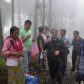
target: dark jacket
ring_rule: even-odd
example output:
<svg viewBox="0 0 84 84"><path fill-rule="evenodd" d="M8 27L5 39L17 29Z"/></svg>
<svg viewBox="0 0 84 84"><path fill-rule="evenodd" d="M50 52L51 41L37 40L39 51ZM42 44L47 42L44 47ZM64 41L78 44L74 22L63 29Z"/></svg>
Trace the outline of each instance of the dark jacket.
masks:
<svg viewBox="0 0 84 84"><path fill-rule="evenodd" d="M74 38L72 42L73 48L73 52L74 52L80 55L81 53L81 49L82 45L81 47L82 43L82 39L81 38L77 40L75 39Z"/></svg>
<svg viewBox="0 0 84 84"><path fill-rule="evenodd" d="M62 57L63 55L63 54L67 53L67 48L62 40L61 40L57 38L58 39L53 40L53 39L47 43L45 44L44 49L48 50L47 51L47 54L48 58L54 58L54 57L58 59ZM54 52L56 51L60 51L59 55L57 56L55 56Z"/></svg>

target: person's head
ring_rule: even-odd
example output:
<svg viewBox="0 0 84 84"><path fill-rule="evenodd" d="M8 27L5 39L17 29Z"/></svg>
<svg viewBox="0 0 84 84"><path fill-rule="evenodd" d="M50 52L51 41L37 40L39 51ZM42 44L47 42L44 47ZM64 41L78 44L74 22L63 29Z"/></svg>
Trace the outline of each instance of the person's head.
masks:
<svg viewBox="0 0 84 84"><path fill-rule="evenodd" d="M30 20L26 20L24 25L26 30L29 30L31 26L32 22Z"/></svg>
<svg viewBox="0 0 84 84"><path fill-rule="evenodd" d="M58 30L54 29L51 30L52 38L56 38L58 35Z"/></svg>
<svg viewBox="0 0 84 84"><path fill-rule="evenodd" d="M50 31L50 30L46 25L45 28L45 32Z"/></svg>
<svg viewBox="0 0 84 84"><path fill-rule="evenodd" d="M74 31L73 34L74 38L78 38L79 36L79 31Z"/></svg>
<svg viewBox="0 0 84 84"><path fill-rule="evenodd" d="M65 36L66 32L66 29L62 29L61 28L60 33L61 36Z"/></svg>
<svg viewBox="0 0 84 84"><path fill-rule="evenodd" d="M10 29L10 36L15 40L17 40L19 35L19 28L15 26L12 26Z"/></svg>
<svg viewBox="0 0 84 84"><path fill-rule="evenodd" d="M42 26L37 29L39 29L39 33L43 33L44 35L45 31L45 28Z"/></svg>

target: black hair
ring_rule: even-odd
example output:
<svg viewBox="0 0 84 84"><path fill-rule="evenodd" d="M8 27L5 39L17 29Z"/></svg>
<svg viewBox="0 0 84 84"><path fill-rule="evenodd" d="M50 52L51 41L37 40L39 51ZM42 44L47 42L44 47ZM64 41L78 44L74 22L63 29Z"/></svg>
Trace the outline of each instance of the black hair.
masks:
<svg viewBox="0 0 84 84"><path fill-rule="evenodd" d="M59 31L64 31L62 32L66 33L66 29L62 29Z"/></svg>
<svg viewBox="0 0 84 84"><path fill-rule="evenodd" d="M44 29L44 26L40 26L42 27L38 27L39 31L39 33L42 33Z"/></svg>
<svg viewBox="0 0 84 84"><path fill-rule="evenodd" d="M10 29L10 34L14 32L15 30L19 30L20 29L16 26L12 26Z"/></svg>
<svg viewBox="0 0 84 84"><path fill-rule="evenodd" d="M39 33L42 33L44 29L39 29Z"/></svg>
<svg viewBox="0 0 84 84"><path fill-rule="evenodd" d="M58 30L54 28L52 30L51 28L51 33L54 32L58 32Z"/></svg>
<svg viewBox="0 0 84 84"><path fill-rule="evenodd" d="M26 19L25 24L27 23L31 24L33 23L29 20L27 20Z"/></svg>
<svg viewBox="0 0 84 84"><path fill-rule="evenodd" d="M51 30L46 26L45 26L45 30Z"/></svg>
<svg viewBox="0 0 84 84"><path fill-rule="evenodd" d="M79 31L75 31L73 32L77 35L79 35Z"/></svg>

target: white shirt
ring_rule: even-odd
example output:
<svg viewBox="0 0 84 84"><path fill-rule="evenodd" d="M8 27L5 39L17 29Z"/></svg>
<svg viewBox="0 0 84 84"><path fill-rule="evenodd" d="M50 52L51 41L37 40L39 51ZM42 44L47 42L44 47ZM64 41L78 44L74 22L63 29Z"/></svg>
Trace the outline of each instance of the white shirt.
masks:
<svg viewBox="0 0 84 84"><path fill-rule="evenodd" d="M15 60L8 58L7 57L6 65L9 66L17 66L18 64L19 63Z"/></svg>

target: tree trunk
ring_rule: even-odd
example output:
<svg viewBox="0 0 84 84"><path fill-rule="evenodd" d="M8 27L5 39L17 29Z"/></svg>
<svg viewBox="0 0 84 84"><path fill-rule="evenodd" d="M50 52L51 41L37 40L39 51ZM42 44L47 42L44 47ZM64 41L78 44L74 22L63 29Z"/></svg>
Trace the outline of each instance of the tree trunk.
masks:
<svg viewBox="0 0 84 84"><path fill-rule="evenodd" d="M14 0L12 0L12 26L14 26Z"/></svg>
<svg viewBox="0 0 84 84"><path fill-rule="evenodd" d="M37 36L37 32L38 20L38 10L39 0L35 0L35 8L34 21L34 37L36 40Z"/></svg>
<svg viewBox="0 0 84 84"><path fill-rule="evenodd" d="M1 5L0 7L0 51L1 51L3 44L3 35L2 24L1 13Z"/></svg>
<svg viewBox="0 0 84 84"><path fill-rule="evenodd" d="M53 27L52 26L52 0L49 0L49 22L48 20L49 28Z"/></svg>
<svg viewBox="0 0 84 84"><path fill-rule="evenodd" d="M43 18L42 23L43 27L45 24L45 0L43 0L43 9L42 14Z"/></svg>

